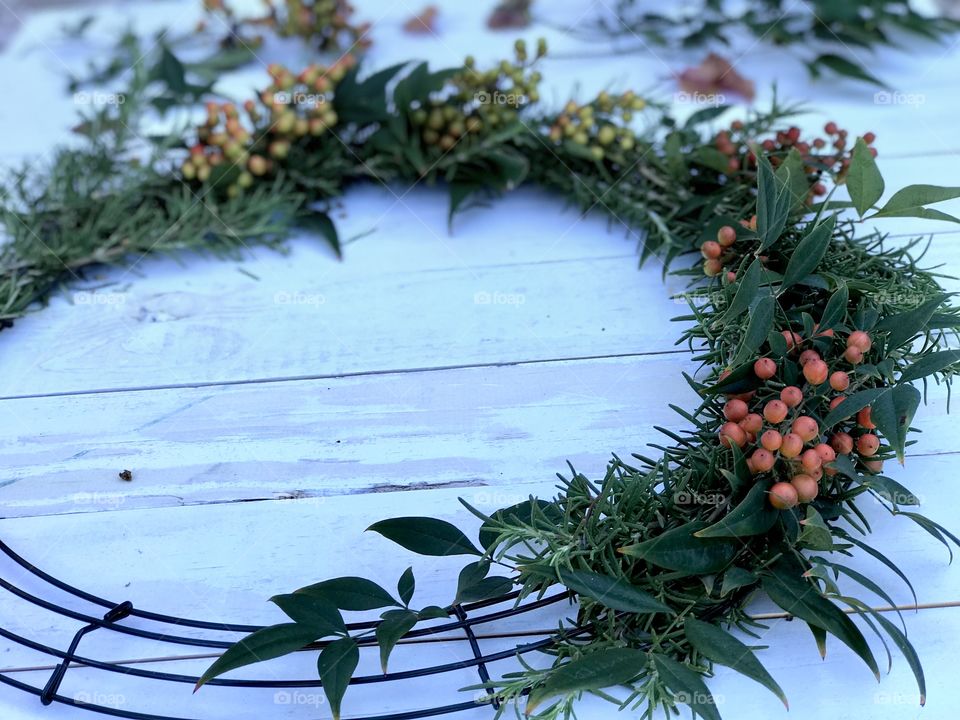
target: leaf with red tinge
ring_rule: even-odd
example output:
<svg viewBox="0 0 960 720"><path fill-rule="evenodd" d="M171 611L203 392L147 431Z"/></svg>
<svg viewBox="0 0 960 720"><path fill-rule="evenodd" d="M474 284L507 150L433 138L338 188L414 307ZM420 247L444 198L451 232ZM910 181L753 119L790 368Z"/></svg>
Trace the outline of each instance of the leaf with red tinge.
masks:
<svg viewBox="0 0 960 720"><path fill-rule="evenodd" d="M710 53L699 66L687 68L676 77L682 90L688 93L709 96L716 96L730 93L740 96L749 101L753 101L755 94L755 87L753 81L738 73L730 62L716 53Z"/></svg>

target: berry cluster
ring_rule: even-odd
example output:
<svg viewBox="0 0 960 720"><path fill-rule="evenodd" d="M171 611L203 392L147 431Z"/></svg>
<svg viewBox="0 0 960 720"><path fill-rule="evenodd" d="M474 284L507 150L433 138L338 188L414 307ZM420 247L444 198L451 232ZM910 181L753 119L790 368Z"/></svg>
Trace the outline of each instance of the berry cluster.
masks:
<svg viewBox="0 0 960 720"><path fill-rule="evenodd" d="M778 167L794 149L799 154L810 184L810 195L808 201L826 194L827 189L821 178L825 174L834 178L836 182L842 182L850 166L852 147L847 130L839 128L836 123L831 121L824 126L825 138L802 139L800 128L793 126L775 133L774 137L763 140L760 145L774 167ZM728 172L736 172L740 170L756 171L757 159L751 147L757 140L749 136L749 129L742 121L734 121L727 130L719 131L712 140L714 148L728 158ZM875 141L875 133L866 133L863 138L869 146ZM870 150L876 156L875 147Z"/></svg>
<svg viewBox="0 0 960 720"><path fill-rule="evenodd" d="M525 42L519 39L515 45L515 64L505 60L488 70L478 70L473 57L467 57L463 69L450 77L448 93L433 99L427 105L409 108L409 118L427 148L436 148L445 153L469 137L496 131L513 123L523 108L539 100L540 73L532 70L533 63L545 55L547 50L545 41L541 39L538 43L533 61L529 59Z"/></svg>
<svg viewBox="0 0 960 720"><path fill-rule="evenodd" d="M283 0L279 8L273 0L264 0L268 13L261 17L239 19L235 17L232 8L222 0L203 0L204 7L209 13L222 15L229 24L239 29L243 26L265 26L275 34L285 37L299 37L323 51L346 50L354 53L367 48L371 42L367 36L370 26L369 22L355 25L350 21L355 9L347 0Z"/></svg>
<svg viewBox="0 0 960 720"><path fill-rule="evenodd" d="M755 390L729 397L723 408L724 422L719 431L719 442L726 447L735 445L748 453L747 466L753 474L771 477L775 481L769 492L770 504L779 509L788 509L800 503L809 503L819 495L822 478L836 476L837 470L831 465L840 455L845 455L866 470L875 473L882 469L882 462L876 458L881 446L869 406L858 412L855 417L829 428L822 426L822 419L848 396L855 384L850 375L872 349L872 340L865 331L853 331L843 339L831 329L821 332L815 326L812 337L805 341L798 332L786 330L782 334L789 352L779 363L771 357L758 358L752 367L760 386Z"/></svg>
<svg viewBox="0 0 960 720"><path fill-rule="evenodd" d="M629 127L634 111L640 111L646 107L645 101L630 91L618 95L602 92L591 102L580 105L573 101L568 102L549 128L549 139L555 143L570 142L585 149L594 160L602 160L612 148L625 152L632 150L636 144L635 132Z"/></svg>
<svg viewBox="0 0 960 720"><path fill-rule="evenodd" d="M248 99L243 106L244 121L238 108L232 103L207 103L207 120L197 128L197 141L190 149L190 155L180 168L183 180L204 183L210 181L219 166L225 174L216 178L225 180L225 192L230 197L236 197L253 184L255 177L267 175L275 171L277 164L286 159L294 143L320 136L337 126L338 118L331 101L336 86L356 61L353 56L347 55L330 66L311 65L296 76L283 66L274 63L267 68L273 82L259 94L260 104Z"/></svg>

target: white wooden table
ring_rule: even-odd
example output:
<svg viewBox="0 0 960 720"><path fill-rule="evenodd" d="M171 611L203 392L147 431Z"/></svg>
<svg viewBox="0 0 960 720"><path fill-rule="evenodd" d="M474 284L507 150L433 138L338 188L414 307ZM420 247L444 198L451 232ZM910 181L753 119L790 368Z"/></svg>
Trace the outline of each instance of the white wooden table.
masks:
<svg viewBox="0 0 960 720"><path fill-rule="evenodd" d="M443 516L470 530L477 525L455 498L489 510L552 491L553 477L569 461L595 478L612 451L626 457L656 439L652 425L680 426L665 404L694 402L679 373L693 366L672 344L680 329L666 320L684 309L668 297L683 287L675 278L662 283L657 262L636 270L635 235L597 215L583 218L546 193L523 189L489 208L469 211L447 232L445 194L440 189L369 186L349 192L336 216L343 237L359 236L339 263L317 237L296 238L288 255L253 249L241 263L194 257L141 259L134 268L105 271L69 291L101 288L113 300L106 304L71 303L69 293L0 336L0 538L53 575L102 596L173 614L244 623L282 621L282 615L265 598L326 577L358 573L389 584L412 562L418 575L418 602L447 602L454 561L413 557L363 528L377 519L406 514ZM878 105L873 90L841 80L808 85L801 64L759 45L750 49L738 66L757 82L762 108L776 79L783 98L809 101L812 112L797 122L811 129L833 118L854 132L876 131L889 192L912 182L960 185L957 78L960 49L922 45L868 59L871 69L915 101ZM908 666L899 656L879 687L847 648L833 642L822 662L803 623L773 621L762 658L789 694L794 718L912 718L922 716ZM54 142L67 141L76 109L62 82L65 68L79 66L96 48L56 38L65 15L33 15L0 58L6 102L0 103L0 161L45 157ZM173 688L76 667L68 672L62 693L125 709L204 718L329 718L318 690L285 697L269 691ZM387 0L362 0L359 13L375 22L371 62L380 67L415 56L448 65L470 51L481 62L509 56L514 34L489 34L482 23L490 3L442 2L439 37L408 37L399 27L420 6ZM917 422L925 431L898 477L924 500L923 512L956 530L956 420L946 415L945 393L933 388ZM647 89L669 100L669 73L699 61L701 51L678 56L660 53L586 60L546 59L546 100L588 95L603 87ZM960 575L939 545L911 524L873 513L877 546L909 572L922 604L960 600ZM953 666L960 636L960 608L908 613L909 634L925 661L930 696L923 718L953 718L958 704ZM400 711L460 699L456 690L477 680L466 671L371 692L353 689L347 694L346 716ZM198 673L210 659L169 657L169 646L94 632L80 647L88 656L171 672ZM62 649L80 625L3 594L0 625ZM726 718L787 717L774 696L722 669L712 686ZM102 29L134 21L143 32L172 21L189 28L200 3L186 0L102 8ZM957 227L897 221L885 227L897 236L934 232L929 263L958 268ZM49 657L0 642L0 672L41 687L51 672ZM0 719L89 717L0 687ZM398 649L395 669L465 658L464 643ZM315 677L314 658L301 655L254 669L257 675ZM554 30L534 26L525 36L547 35L556 53L590 52L596 49ZM860 557L854 565L884 579L898 603L911 598L893 574ZM240 97L265 77L259 67L221 84ZM555 1L555 23L574 22L591 3ZM0 574L32 591L41 585L5 561ZM611 718L610 705L587 701L581 718ZM308 55L290 46L276 49L296 66ZM516 297L513 303L477 303L478 293ZM91 38L101 48L111 40L105 29ZM486 640L483 649L507 647L511 641ZM545 613L538 627L550 627L556 614ZM458 718L489 718L481 708ZM129 484L117 478L124 468L135 474Z"/></svg>

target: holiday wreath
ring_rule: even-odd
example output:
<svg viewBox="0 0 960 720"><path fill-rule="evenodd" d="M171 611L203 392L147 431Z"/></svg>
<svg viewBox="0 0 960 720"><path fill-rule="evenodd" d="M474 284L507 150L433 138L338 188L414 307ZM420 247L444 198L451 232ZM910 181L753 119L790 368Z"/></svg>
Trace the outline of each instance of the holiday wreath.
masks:
<svg viewBox="0 0 960 720"><path fill-rule="evenodd" d="M948 347L960 318L932 274L917 267L912 243L896 245L862 223L887 217L955 219L927 205L960 196L960 189L914 184L878 206L884 187L869 134L855 139L831 122L822 137L806 139L783 120L792 110L778 106L717 132L705 132L725 108L703 110L682 124L629 91L566 104L558 113L539 108L534 62L547 51L541 42L532 58L518 42L515 61L480 70L469 58L462 67L439 71L411 62L365 75L350 56L294 74L280 65L270 67L271 83L254 101L207 104L207 120L184 135L156 139L156 150L146 158L131 129L148 101L151 82L189 89L189 69L167 52L156 72L136 75L125 104L96 111L84 121L89 146L61 150L48 170L23 172L3 190L3 220L9 240L0 248L0 320L6 328L52 291L68 272L123 259L136 251L203 247L228 253L249 242L278 243L295 227L312 226L341 251L326 203L355 181L444 182L450 190L450 220L474 198L534 183L644 233L641 259L656 255L692 279L681 337L705 368L687 381L703 399L698 408L675 409L690 425L684 434L663 431L669 442L652 457L612 458L602 479L592 480L570 468L555 499L531 499L487 515L463 504L484 523L476 540L446 521L422 516L376 521L370 528L417 554L467 556L450 608L414 605L414 570L399 572L395 592L365 578L336 578L271 598L291 621L255 631L228 649L197 681L198 687L233 669L307 648L319 650L318 675L337 718L363 645L377 644L385 673L392 648L420 622L450 616L458 605L516 594L517 602L558 585L580 600L575 619L543 648L550 662L484 682L484 702L546 720L571 714L581 693L590 692L648 715L686 703L701 717L720 718L704 679L714 663L732 667L787 700L751 648L728 630L756 626L743 607L760 590L790 615L807 622L822 652L829 634L848 646L879 676L877 660L851 613L904 655L925 695L921 661L898 623L837 587L839 577L889 600L882 587L842 562L855 551L871 554L909 584L903 572L864 540L871 529L858 504L869 500L921 526L944 544L960 542L946 529L912 510L916 496L882 472L884 461L904 458L911 423L923 397L914 382L949 381L960 368L960 351ZM343 612L382 610L380 621L354 633L344 622ZM831 199L838 184L847 185L850 202ZM633 130L639 115L648 127Z"/></svg>

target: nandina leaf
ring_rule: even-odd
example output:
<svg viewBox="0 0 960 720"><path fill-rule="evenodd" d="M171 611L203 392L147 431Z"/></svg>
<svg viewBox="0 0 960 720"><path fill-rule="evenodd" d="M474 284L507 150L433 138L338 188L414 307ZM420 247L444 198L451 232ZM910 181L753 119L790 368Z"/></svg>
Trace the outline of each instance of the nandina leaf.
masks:
<svg viewBox="0 0 960 720"><path fill-rule="evenodd" d="M864 213L878 202L884 191L884 181L869 147L862 138L858 138L854 148L846 182L852 201L860 216L863 217Z"/></svg>
<svg viewBox="0 0 960 720"><path fill-rule="evenodd" d="M756 304L750 316L750 320L734 359L731 364L735 366L741 364L756 353L766 339L773 326L776 301L771 294L760 299Z"/></svg>
<svg viewBox="0 0 960 720"><path fill-rule="evenodd" d="M822 595L812 583L802 577L804 570L797 561L781 558L763 578L762 585L765 592L770 596L771 600L785 611L807 622L822 628L835 636L861 657L879 680L879 669L875 658L862 633L845 613L833 603Z"/></svg>
<svg viewBox="0 0 960 720"><path fill-rule="evenodd" d="M804 279L818 267L824 256L833 238L833 233L835 228L836 216L831 216L826 220L812 228L798 243L791 256L784 274L781 286L781 292Z"/></svg>
<svg viewBox="0 0 960 720"><path fill-rule="evenodd" d="M657 653L649 653L660 678L674 694L676 700L689 706L697 716L701 716L706 720L721 720L715 700L703 680L701 675L688 667L664 655Z"/></svg>
<svg viewBox="0 0 960 720"><path fill-rule="evenodd" d="M697 650L711 661L731 668L763 685L778 697L789 711L789 704L782 689L760 662L750 648L731 634L714 624L688 617L684 622L684 630L687 638Z"/></svg>
<svg viewBox="0 0 960 720"><path fill-rule="evenodd" d="M766 156L760 151L757 155L759 164L758 179L757 218L757 229L761 242L761 250L768 249L779 240L788 219L793 199L789 189L782 178L775 174Z"/></svg>
<svg viewBox="0 0 960 720"><path fill-rule="evenodd" d="M819 66L824 66L834 73L880 87L886 87L885 83L870 73L860 64L838 55L831 53L824 53L807 64L814 76L819 76ZM820 7L826 7L822 3Z"/></svg>
<svg viewBox="0 0 960 720"><path fill-rule="evenodd" d="M489 517L478 515L484 522L481 526L479 533L479 540L482 547L488 551L493 550L499 533L495 529L489 520L492 519L498 522L509 522L513 521L526 524L532 524L538 513L545 515L555 525L562 517L562 512L555 503L540 499L529 499L513 505L496 511Z"/></svg>
<svg viewBox="0 0 960 720"><path fill-rule="evenodd" d="M408 567L401 576L398 581L397 590L402 603L407 607L410 603L415 591L415 579L412 567Z"/></svg>
<svg viewBox="0 0 960 720"><path fill-rule="evenodd" d="M725 324L747 311L757 298L760 288L763 268L759 260L755 259L748 267L739 279L736 294L722 317L718 320L718 324Z"/></svg>
<svg viewBox="0 0 960 720"><path fill-rule="evenodd" d="M359 662L359 651L357 643L353 638L346 637L336 641L325 647L321 652L318 659L318 670L325 696L330 706L330 710L334 720L340 720L341 703L353 674Z"/></svg>
<svg viewBox="0 0 960 720"><path fill-rule="evenodd" d="M960 350L945 350L926 354L903 371L899 379L900 383L913 381L941 371L955 364L960 363Z"/></svg>
<svg viewBox="0 0 960 720"><path fill-rule="evenodd" d="M543 684L531 690L525 710L527 716L534 712L544 701L553 697L606 688L627 683L643 671L647 662L647 654L642 651L626 648L605 648L586 653L579 658L561 665L550 672Z"/></svg>
<svg viewBox="0 0 960 720"><path fill-rule="evenodd" d="M804 164L801 154L795 148L791 148L786 157L774 173L783 183L786 190L792 198L791 212L795 212L804 206L810 192L810 184L805 171Z"/></svg>
<svg viewBox="0 0 960 720"><path fill-rule="evenodd" d="M872 404L871 417L874 424L894 450L899 460L903 462L907 432L921 400L921 392L910 384L895 385L886 393L880 395Z"/></svg>
<svg viewBox="0 0 960 720"><path fill-rule="evenodd" d="M724 572L721 588L721 597L726 597L731 591L757 582L757 577L755 573L739 567L734 566Z"/></svg>
<svg viewBox="0 0 960 720"><path fill-rule="evenodd" d="M387 670L389 657L397 643L405 634L415 626L419 619L418 613L405 609L400 610L390 610L383 613L381 621L377 625L375 632L379 648L382 671L386 674Z"/></svg>
<svg viewBox="0 0 960 720"><path fill-rule="evenodd" d="M833 538L830 529L821 516L813 506L807 506L806 517L801 523L803 529L798 537L797 542L807 549L823 551L829 551L833 549Z"/></svg>
<svg viewBox="0 0 960 720"><path fill-rule="evenodd" d="M922 211L930 211L923 206L933 203L942 202L960 197L960 187L945 187L921 184L907 186L896 192L880 210L870 217L924 217ZM947 219L960 223L958 219L945 214L939 219Z"/></svg>
<svg viewBox="0 0 960 720"><path fill-rule="evenodd" d="M482 554L458 528L449 522L429 517L401 517L380 521L367 528L368 531L375 531L412 552L427 556L478 555Z"/></svg>
<svg viewBox="0 0 960 720"><path fill-rule="evenodd" d="M663 568L693 575L700 575L718 572L728 565L742 548L742 543L735 539L721 538L710 539L697 537L694 533L707 527L710 523L703 521L697 521L668 531L656 537L640 543L619 548L618 553L646 561Z"/></svg>
<svg viewBox="0 0 960 720"><path fill-rule="evenodd" d="M847 313L847 308L849 301L849 291L847 285L843 282L831 296L828 301L821 316L819 324L819 330L824 331L831 329L844 321Z"/></svg>
<svg viewBox="0 0 960 720"><path fill-rule="evenodd" d="M336 605L323 597L299 593L276 595L269 600L275 603L290 619L297 623L311 628L315 633L314 640L336 634L346 634L347 630L341 614Z"/></svg>
<svg viewBox="0 0 960 720"><path fill-rule="evenodd" d="M248 665L282 656L301 649L305 646L317 639L314 628L296 623L286 623L263 628L252 633L227 649L200 677L195 687L195 691L210 680L229 671Z"/></svg>
<svg viewBox="0 0 960 720"><path fill-rule="evenodd" d="M881 387L862 390L846 398L831 411L827 415L822 424L827 428L830 428L851 417L864 408L871 405L879 398L891 391L891 387Z"/></svg>
<svg viewBox="0 0 960 720"><path fill-rule="evenodd" d="M946 299L946 295L939 295L910 310L896 315L886 317L875 326L874 330L879 332L888 331L887 346L888 351L898 349L920 333L926 330L928 323Z"/></svg>
<svg viewBox="0 0 960 720"><path fill-rule="evenodd" d="M926 699L926 688L924 672L918 654L904 633L881 613L874 611L873 615L894 642L903 655L915 676L920 694L920 705L924 707Z"/></svg>
<svg viewBox="0 0 960 720"><path fill-rule="evenodd" d="M370 580L358 577L342 577L324 581L298 589L295 593L320 597L332 603L341 610L362 611L398 605L397 601L382 587Z"/></svg>
<svg viewBox="0 0 960 720"><path fill-rule="evenodd" d="M557 572L560 582L566 587L580 595L588 597L613 610L637 613L661 613L674 614L673 610L646 592L629 583L626 579L613 577L585 570L570 570L560 567Z"/></svg>
<svg viewBox="0 0 960 720"><path fill-rule="evenodd" d="M342 259L342 248L336 227L327 213L318 211L314 211L300 217L299 224L306 230L317 233L323 237L330 245L334 251L338 259Z"/></svg>
<svg viewBox="0 0 960 720"><path fill-rule="evenodd" d="M776 521L779 512L771 506L767 498L768 485L763 482L757 482L750 490L745 498L725 516L716 523L696 532L695 536L700 538L739 537L758 535L767 532Z"/></svg>

